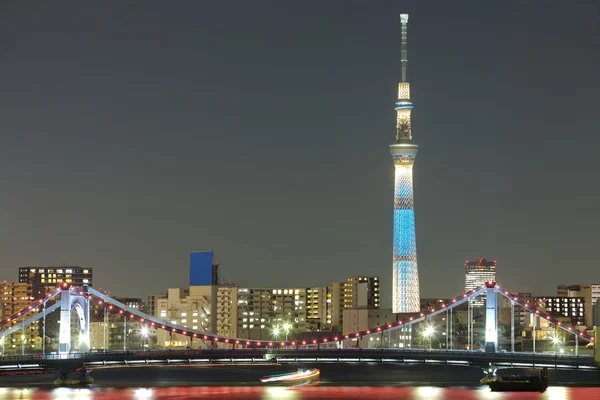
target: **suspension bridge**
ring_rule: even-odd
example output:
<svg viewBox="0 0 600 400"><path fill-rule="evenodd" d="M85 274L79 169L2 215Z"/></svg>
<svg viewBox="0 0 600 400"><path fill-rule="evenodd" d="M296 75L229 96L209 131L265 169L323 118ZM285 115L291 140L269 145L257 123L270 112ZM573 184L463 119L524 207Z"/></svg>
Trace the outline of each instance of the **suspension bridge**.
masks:
<svg viewBox="0 0 600 400"><path fill-rule="evenodd" d="M579 354L579 344L595 343L595 337L562 322L493 282L486 283L443 304L436 309L432 308L404 319L390 322L370 329L325 337L306 334L299 339L284 341L270 341L228 337L184 327L142 312L123 303L91 287L75 287L64 283L53 291L0 322L0 341L3 346L6 338L21 331L24 335L25 329L41 319L44 336L47 316L56 310L60 312L58 352L47 352L44 339L41 353L28 354L23 343L21 355L4 355L0 360L0 371L48 369L67 370L115 364L149 364L247 362L255 362L272 360L294 362L376 362L458 364L481 366L547 366L559 369L596 369L600 364L600 354L594 350L594 354ZM520 307L533 315L533 330L535 334L537 319L553 324L555 331L574 338L576 354L551 354L536 352L536 334L532 338L532 352L515 352L515 307ZM179 350L127 351L127 322L137 321L147 326L188 337L202 342L204 348L196 350ZM90 351L90 304L104 307L104 313L122 315L124 326L124 352ZM445 349L415 348L413 338L415 329L432 323L433 318L442 315L446 322ZM511 350L498 351L498 329L497 300L501 295L511 303ZM472 299L485 295L485 351L473 351ZM466 303L468 310L467 351L455 348L452 315L455 309ZM71 322L74 315L77 328L77 350L73 351ZM372 348L373 337L378 344L377 348Z"/></svg>

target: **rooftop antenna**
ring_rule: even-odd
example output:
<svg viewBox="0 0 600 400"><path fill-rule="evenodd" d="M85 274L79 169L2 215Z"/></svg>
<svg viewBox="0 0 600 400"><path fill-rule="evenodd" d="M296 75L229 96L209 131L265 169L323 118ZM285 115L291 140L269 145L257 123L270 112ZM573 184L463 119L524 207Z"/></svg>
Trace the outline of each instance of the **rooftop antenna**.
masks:
<svg viewBox="0 0 600 400"><path fill-rule="evenodd" d="M401 24L401 64L402 78L401 82L407 82L407 26L409 15L407 14L400 14Z"/></svg>

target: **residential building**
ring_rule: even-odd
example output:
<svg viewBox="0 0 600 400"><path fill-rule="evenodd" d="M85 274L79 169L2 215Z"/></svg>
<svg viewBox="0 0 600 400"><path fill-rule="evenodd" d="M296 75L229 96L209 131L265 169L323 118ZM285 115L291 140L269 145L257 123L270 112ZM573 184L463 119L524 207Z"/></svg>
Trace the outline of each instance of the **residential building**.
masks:
<svg viewBox="0 0 600 400"><path fill-rule="evenodd" d="M32 286L32 296L35 298L43 297L46 293L55 289L60 284L64 282L80 287L83 286L93 286L93 268L76 266L65 266L61 267L19 267L19 283L29 282Z"/></svg>
<svg viewBox="0 0 600 400"><path fill-rule="evenodd" d="M258 340L279 339L274 332L280 332L284 325L290 327L289 333L305 332L307 328L306 313L306 288L238 288L237 330L240 337Z"/></svg>
<svg viewBox="0 0 600 400"><path fill-rule="evenodd" d="M343 320L344 316L343 311L347 309L362 308L378 309L380 306L380 290L379 277L355 276L347 278L345 282L335 282L328 288L331 295L331 310L329 313L331 316L331 326L339 328L344 328Z"/></svg>
<svg viewBox="0 0 600 400"><path fill-rule="evenodd" d="M331 294L327 287L314 287L307 289L306 310L306 316L309 330L314 331L326 331L331 330L331 301L332 303Z"/></svg>
<svg viewBox="0 0 600 400"><path fill-rule="evenodd" d="M217 287L217 309L216 318L217 334L221 336L236 338L238 334L238 286L233 284L221 285Z"/></svg>
<svg viewBox="0 0 600 400"><path fill-rule="evenodd" d="M582 297L563 297L556 296L552 297L537 297L535 301L536 305L544 310L550 316L557 319L562 322L575 326L580 325L585 325L585 299Z"/></svg>
<svg viewBox="0 0 600 400"><path fill-rule="evenodd" d="M165 293L158 295L152 295L148 296L146 306L147 304L147 314L157 317L159 317L159 314L157 314L157 303L159 299L163 299L165 300L167 299L167 295L168 294Z"/></svg>
<svg viewBox="0 0 600 400"><path fill-rule="evenodd" d="M216 313L211 312L211 303L213 288L212 286L192 286L188 289L176 288L169 288L166 298L157 298L155 313L159 315L158 317L187 328L208 332L216 332ZM205 347L205 343L199 338L194 338L175 333L162 331L158 333L157 340L157 347L177 347L181 348L190 347L194 348ZM214 304L216 308L216 300Z"/></svg>
<svg viewBox="0 0 600 400"><path fill-rule="evenodd" d="M582 284L578 285L557 285L557 297L582 297L584 300L585 325L589 328L594 327L594 319L593 306L600 298L600 284Z"/></svg>
<svg viewBox="0 0 600 400"><path fill-rule="evenodd" d="M344 323L343 328L343 333L349 333L363 331L379 326L383 326L396 320L395 315L391 309L357 308L349 308L343 310L344 317L343 318ZM381 347L384 341L389 339L383 335L374 335L359 341L353 337L350 341L352 346L358 346L366 348Z"/></svg>
<svg viewBox="0 0 600 400"><path fill-rule="evenodd" d="M34 299L31 295L31 284L27 282L20 282L14 283L3 281L1 290L4 313L7 318L18 313L22 310L30 306ZM4 349L5 353L20 354L22 351L29 352L33 349L41 349L42 339L39 333L39 321L35 321L28 326L23 330L19 330L11 335L4 339ZM30 317L37 312L31 311L18 318L14 319L9 324L10 327L19 325L25 319Z"/></svg>

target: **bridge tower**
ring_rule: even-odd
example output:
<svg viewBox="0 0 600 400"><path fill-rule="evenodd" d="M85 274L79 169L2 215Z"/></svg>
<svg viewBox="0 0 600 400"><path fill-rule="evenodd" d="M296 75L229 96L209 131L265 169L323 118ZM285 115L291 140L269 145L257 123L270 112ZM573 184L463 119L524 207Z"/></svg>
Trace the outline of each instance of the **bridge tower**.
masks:
<svg viewBox="0 0 600 400"><path fill-rule="evenodd" d="M491 281L486 283L486 312L485 335L485 352L496 352L498 339L497 318L497 303L496 282Z"/></svg>
<svg viewBox="0 0 600 400"><path fill-rule="evenodd" d="M89 317L89 302L88 297L83 294L72 291L70 287L64 285L60 294L60 318L59 341L59 354L68 354L71 350L71 317L74 310L76 312L79 324L79 352L88 352L90 348Z"/></svg>
<svg viewBox="0 0 600 400"><path fill-rule="evenodd" d="M411 123L411 112L413 105L410 99L410 84L407 80L407 32L408 14L401 14L401 61L402 79L398 86L398 98L395 105L397 114L396 137L396 143L389 146L395 169L393 240L393 313L399 313L420 312L420 294L416 247L413 187L413 166L418 150L418 145L412 142Z"/></svg>

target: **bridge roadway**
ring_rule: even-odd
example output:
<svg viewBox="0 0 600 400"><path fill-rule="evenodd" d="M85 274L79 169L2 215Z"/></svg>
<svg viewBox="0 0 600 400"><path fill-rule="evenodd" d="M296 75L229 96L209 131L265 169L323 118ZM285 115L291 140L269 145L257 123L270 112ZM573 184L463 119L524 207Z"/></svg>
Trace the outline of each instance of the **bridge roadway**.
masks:
<svg viewBox="0 0 600 400"><path fill-rule="evenodd" d="M108 366L184 364L262 363L266 362L299 363L354 363L358 362L369 363L387 363L457 365L465 365L486 368L491 364L496 368L523 367L547 367L557 369L573 369L600 370L590 355L563 355L501 352L489 353L477 351L406 349L363 349L359 348L343 349L253 349L218 349L131 351L78 353L65 355L51 354L45 355L7 356L0 358L0 373L51 370L71 370L84 367L89 368Z"/></svg>

